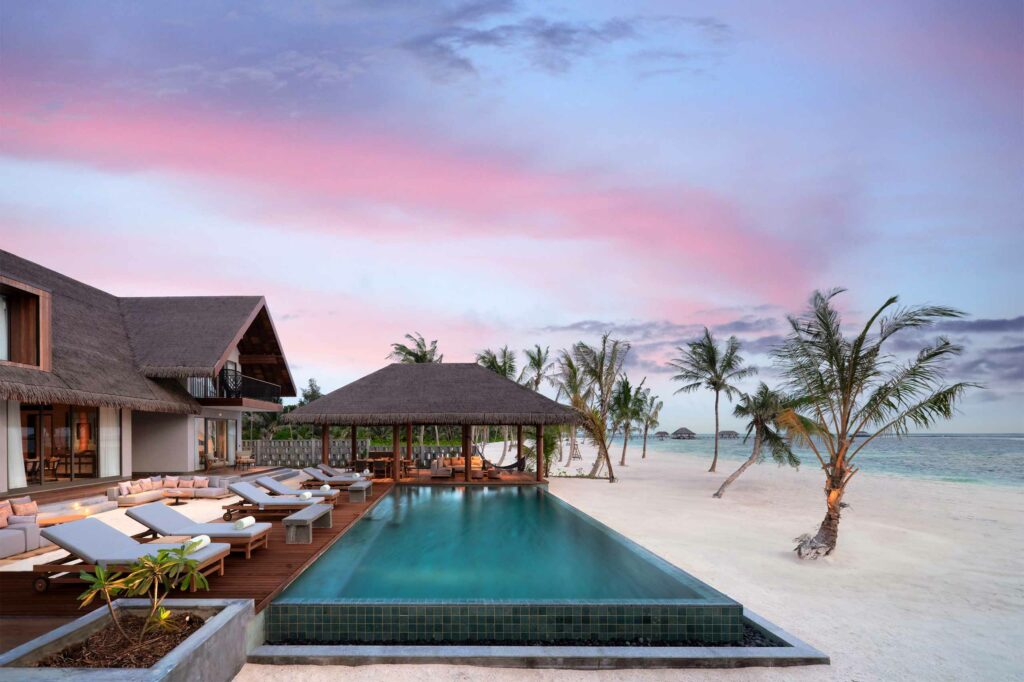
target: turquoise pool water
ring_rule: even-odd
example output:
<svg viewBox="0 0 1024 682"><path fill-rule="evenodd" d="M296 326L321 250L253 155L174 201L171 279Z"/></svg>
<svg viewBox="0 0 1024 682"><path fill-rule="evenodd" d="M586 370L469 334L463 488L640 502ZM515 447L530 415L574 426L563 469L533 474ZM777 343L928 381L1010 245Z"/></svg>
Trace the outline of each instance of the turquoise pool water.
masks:
<svg viewBox="0 0 1024 682"><path fill-rule="evenodd" d="M464 643L589 642L618 643L702 641L707 643L736 641L742 634L742 606L538 487L401 486L394 489L294 581L268 608L266 626L269 643L394 643L437 642Z"/></svg>
<svg viewBox="0 0 1024 682"><path fill-rule="evenodd" d="M296 580L283 595L284 599L544 600L703 599L715 594L705 585L606 528L537 487L462 488L421 486L399 488L386 498Z"/></svg>

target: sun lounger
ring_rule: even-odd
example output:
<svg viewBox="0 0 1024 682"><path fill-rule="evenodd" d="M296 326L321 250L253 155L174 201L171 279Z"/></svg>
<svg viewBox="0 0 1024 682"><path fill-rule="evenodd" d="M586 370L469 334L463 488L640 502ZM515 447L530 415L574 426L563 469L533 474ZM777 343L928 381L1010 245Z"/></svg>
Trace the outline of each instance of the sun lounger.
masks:
<svg viewBox="0 0 1024 682"><path fill-rule="evenodd" d="M328 476L317 468L307 467L302 471L311 477L311 478L302 482L301 486L311 488L327 484L333 487L346 487L361 479L361 475L354 473L346 474L339 476Z"/></svg>
<svg viewBox="0 0 1024 682"><path fill-rule="evenodd" d="M110 571L127 571L132 564L142 557L156 554L159 550L180 548L183 543L141 543L96 518L88 518L49 527L41 531L42 535L69 554L66 558L45 564L35 565L32 570L40 575L34 582L34 589L43 593L51 583L69 583L80 582L79 571L93 572L98 565ZM230 553L230 545L223 543L212 543L188 555L198 563L200 572L208 576L213 573L224 575L224 560Z"/></svg>
<svg viewBox="0 0 1024 682"><path fill-rule="evenodd" d="M262 476L255 480L256 484L266 489L273 495L296 495L299 491L285 485L276 479L268 476ZM339 494L338 490L330 490L326 491L318 489L306 490L315 498L323 498L331 500L336 500Z"/></svg>
<svg viewBox="0 0 1024 682"><path fill-rule="evenodd" d="M317 468L325 473L328 477L337 477L351 475L351 469L341 469L322 463L320 463Z"/></svg>
<svg viewBox="0 0 1024 682"><path fill-rule="evenodd" d="M233 524L221 522L198 523L160 501L151 503L128 509L126 513L129 517L147 527L149 530L133 537L139 538L178 535L207 535L215 542L222 542L230 545L232 551L244 553L246 559L250 558L252 550L268 546L269 533L272 527L271 523L256 523L244 529L236 529Z"/></svg>
<svg viewBox="0 0 1024 682"><path fill-rule="evenodd" d="M225 512L223 516L225 521L230 521L234 514L245 515L252 515L258 518L275 518L282 517L323 500L316 498L303 499L297 496L273 496L250 483L244 482L229 484L229 490L240 497L242 501L223 506Z"/></svg>

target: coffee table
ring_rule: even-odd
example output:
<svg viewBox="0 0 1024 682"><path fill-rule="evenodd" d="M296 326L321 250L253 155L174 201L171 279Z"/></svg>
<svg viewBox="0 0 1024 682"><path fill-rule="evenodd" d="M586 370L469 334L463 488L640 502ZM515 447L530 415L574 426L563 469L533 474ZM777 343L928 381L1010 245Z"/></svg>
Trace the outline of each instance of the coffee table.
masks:
<svg viewBox="0 0 1024 682"><path fill-rule="evenodd" d="M183 496L181 495L172 495L168 497L173 500L168 506L181 506L186 504L183 500L182 502Z"/></svg>

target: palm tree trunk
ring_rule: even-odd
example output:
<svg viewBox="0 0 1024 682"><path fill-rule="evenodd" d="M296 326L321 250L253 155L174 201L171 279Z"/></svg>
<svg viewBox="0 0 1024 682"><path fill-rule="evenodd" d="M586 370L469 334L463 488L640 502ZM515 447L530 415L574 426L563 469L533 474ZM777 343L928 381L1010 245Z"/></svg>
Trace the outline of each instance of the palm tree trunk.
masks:
<svg viewBox="0 0 1024 682"><path fill-rule="evenodd" d="M643 432L643 440L642 455L642 459L646 459L647 444L649 425L645 424Z"/></svg>
<svg viewBox="0 0 1024 682"><path fill-rule="evenodd" d="M603 454L604 461L608 468L608 479L610 483L614 483L616 481L613 470L608 450L606 444L601 444L600 450Z"/></svg>
<svg viewBox="0 0 1024 682"><path fill-rule="evenodd" d="M719 392L715 391L715 405L714 409L715 413L715 423L714 446L714 454L713 461L709 470L708 471L714 473L716 470L718 455L719 429Z"/></svg>
<svg viewBox="0 0 1024 682"><path fill-rule="evenodd" d="M501 456L498 463L499 466L502 465L506 457L508 450L508 427L503 425L502 430L502 437L503 443Z"/></svg>
<svg viewBox="0 0 1024 682"><path fill-rule="evenodd" d="M624 438L623 446L621 456L620 462L620 466L626 466L625 462L628 442L630 431L629 427L627 425L623 432Z"/></svg>
<svg viewBox="0 0 1024 682"><path fill-rule="evenodd" d="M837 456L838 466L834 467L832 474L827 476L825 489L826 497L826 514L815 535L806 534L797 538L798 544L795 550L800 559L817 559L832 554L835 550L837 544L839 523L841 512L841 501L850 477L849 470L845 463L845 451L841 451Z"/></svg>
<svg viewBox="0 0 1024 682"><path fill-rule="evenodd" d="M759 428L756 433L751 456L734 472L725 480L716 493L712 494L714 498L721 498L727 487L731 485L744 471L759 460L762 443L762 434Z"/></svg>
<svg viewBox="0 0 1024 682"><path fill-rule="evenodd" d="M434 428L435 434L435 443L437 447L440 447L439 429L435 424Z"/></svg>

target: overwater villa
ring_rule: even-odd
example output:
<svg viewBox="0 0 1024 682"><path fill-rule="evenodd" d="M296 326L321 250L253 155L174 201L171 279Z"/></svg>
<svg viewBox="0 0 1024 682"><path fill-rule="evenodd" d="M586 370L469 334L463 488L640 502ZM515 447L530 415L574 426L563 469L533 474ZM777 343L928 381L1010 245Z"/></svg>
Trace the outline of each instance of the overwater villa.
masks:
<svg viewBox="0 0 1024 682"><path fill-rule="evenodd" d="M718 432L719 438L726 439L734 439L739 438L739 433L733 430L722 430Z"/></svg>
<svg viewBox="0 0 1024 682"><path fill-rule="evenodd" d="M672 439L685 439L687 440L696 438L696 433L689 429L685 427L681 427L673 432L671 436Z"/></svg>
<svg viewBox="0 0 1024 682"><path fill-rule="evenodd" d="M670 435L667 431L659 431L655 433L655 438L660 441L668 439Z"/></svg>

